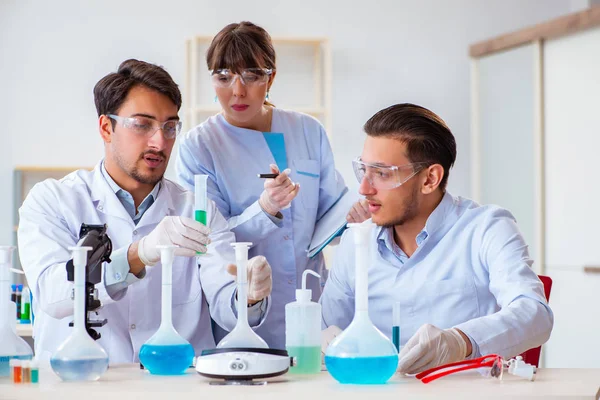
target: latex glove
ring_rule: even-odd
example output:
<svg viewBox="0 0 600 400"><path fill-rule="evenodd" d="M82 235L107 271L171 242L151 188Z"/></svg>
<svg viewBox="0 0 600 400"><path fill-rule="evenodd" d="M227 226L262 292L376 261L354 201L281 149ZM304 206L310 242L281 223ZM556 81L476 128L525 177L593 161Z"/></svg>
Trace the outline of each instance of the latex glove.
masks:
<svg viewBox="0 0 600 400"><path fill-rule="evenodd" d="M248 260L247 266L248 282L248 303L253 304L269 296L272 290L272 272L269 264L264 256L256 256ZM237 278L237 267L234 263L227 266L227 272Z"/></svg>
<svg viewBox="0 0 600 400"><path fill-rule="evenodd" d="M296 197L299 191L300 187L299 183L293 183L289 177L290 169L287 169L280 173L279 169L275 164L270 164L271 173L277 173L280 175L273 179L266 179L264 183L264 190L259 199L259 204L264 211L274 216L278 215L278 212L290 204L292 200Z"/></svg>
<svg viewBox="0 0 600 400"><path fill-rule="evenodd" d="M355 203L350 210L346 218L348 223L361 223L370 218L371 218L371 214L368 207L368 201L364 199Z"/></svg>
<svg viewBox="0 0 600 400"><path fill-rule="evenodd" d="M440 329L430 324L425 324L419 328L402 349L399 355L398 371L405 373L412 374L418 373L431 368L450 363L464 360L467 355L467 345L464 338L456 328L445 330Z"/></svg>
<svg viewBox="0 0 600 400"><path fill-rule="evenodd" d="M166 216L162 220L154 229L152 232L140 240L138 246L138 256L143 263L148 266L155 265L160 259L160 250L156 248L159 245L175 245L179 246L174 253L176 256L195 257L197 252L207 252L207 246L210 242L210 229L204 225L190 218L179 216Z"/></svg>
<svg viewBox="0 0 600 400"><path fill-rule="evenodd" d="M325 329L321 331L321 352L323 358L329 345L338 335L342 333L342 331L338 326L332 325Z"/></svg>

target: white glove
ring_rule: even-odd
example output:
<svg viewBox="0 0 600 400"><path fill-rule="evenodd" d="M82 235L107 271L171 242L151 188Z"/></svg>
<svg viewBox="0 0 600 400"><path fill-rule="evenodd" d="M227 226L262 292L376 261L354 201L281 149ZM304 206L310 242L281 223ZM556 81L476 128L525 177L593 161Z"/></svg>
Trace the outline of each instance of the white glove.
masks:
<svg viewBox="0 0 600 400"><path fill-rule="evenodd" d="M334 325L332 325L325 329L321 331L321 352L323 358L329 345L342 331L340 328Z"/></svg>
<svg viewBox="0 0 600 400"><path fill-rule="evenodd" d="M189 218L178 216L166 216L162 220L151 233L140 240L138 246L138 256L143 263L148 266L155 265L160 259L160 250L156 248L159 245L176 245L180 247L174 251L175 256L179 256L192 257L196 256L196 252L207 252L207 246L210 242L210 229L204 225L196 221Z"/></svg>
<svg viewBox="0 0 600 400"><path fill-rule="evenodd" d="M361 223L370 218L371 218L371 214L368 207L368 201L364 199L355 203L350 210L346 218L348 223Z"/></svg>
<svg viewBox="0 0 600 400"><path fill-rule="evenodd" d="M419 328L402 349L399 355L398 371L403 373L412 374L418 373L445 364L464 360L467 355L467 345L462 336L456 328L445 330L440 329L430 324L425 324Z"/></svg>
<svg viewBox="0 0 600 400"><path fill-rule="evenodd" d="M274 216L281 210L290 204L292 200L296 197L299 191L300 187L299 183L293 183L289 177L290 169L286 169L280 174L277 165L271 164L270 167L272 173L279 173L279 176L273 179L266 179L264 185L264 190L259 199L259 204L264 211Z"/></svg>
<svg viewBox="0 0 600 400"><path fill-rule="evenodd" d="M264 256L256 256L248 260L247 266L248 282L248 301L254 303L260 301L270 295L272 288L272 272L269 264ZM227 269L228 273L237 277L237 266L233 264L228 264Z"/></svg>

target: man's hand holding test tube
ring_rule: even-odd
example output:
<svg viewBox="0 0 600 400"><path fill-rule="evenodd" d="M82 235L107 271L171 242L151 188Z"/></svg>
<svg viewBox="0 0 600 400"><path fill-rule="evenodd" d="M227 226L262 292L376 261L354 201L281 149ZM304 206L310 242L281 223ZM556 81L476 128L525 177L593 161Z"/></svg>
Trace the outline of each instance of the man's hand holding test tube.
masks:
<svg viewBox="0 0 600 400"><path fill-rule="evenodd" d="M277 216L282 209L289 208L292 201L297 195L300 189L300 184L292 182L293 181L289 178L290 168L280 172L276 165L270 164L271 174L259 174L259 178L267 178L264 184L264 190L259 199L259 204L264 211L273 216Z"/></svg>

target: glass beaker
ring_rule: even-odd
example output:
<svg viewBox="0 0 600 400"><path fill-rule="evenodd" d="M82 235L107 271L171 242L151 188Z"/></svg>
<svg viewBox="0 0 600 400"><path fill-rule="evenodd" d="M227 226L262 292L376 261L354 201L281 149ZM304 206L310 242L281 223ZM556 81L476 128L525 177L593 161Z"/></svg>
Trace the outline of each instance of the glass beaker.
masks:
<svg viewBox="0 0 600 400"><path fill-rule="evenodd" d="M248 250L252 243L242 242L230 244L235 248L237 271L237 314L238 316L236 325L234 329L218 343L217 348L268 348L267 343L258 335L253 331L248 322L247 305L248 278L247 273Z"/></svg>
<svg viewBox="0 0 600 400"><path fill-rule="evenodd" d="M142 364L150 373L158 375L183 375L192 364L195 354L193 347L189 342L179 335L173 326L172 321L172 268L174 256L174 252L177 246L168 245L162 246L157 246L161 253L162 282L161 303L161 324L158 330L142 346L139 353L139 359Z"/></svg>
<svg viewBox="0 0 600 400"><path fill-rule="evenodd" d="M376 328L370 319L368 312L368 267L370 260L370 244L373 240L372 233L374 225L370 219L364 222L348 224L354 235L356 256L355 265L355 314L351 323L328 347L325 354L325 363L328 371L339 383L358 384L382 384L388 381L396 371L398 363L398 353L393 343L380 331Z"/></svg>
<svg viewBox="0 0 600 400"><path fill-rule="evenodd" d="M10 289L10 282L12 262L12 253L15 247L13 246L0 246L0 345L0 377L5 377L10 376L10 360L15 359L23 359L28 360L32 358L33 352L27 343L20 337L16 333L16 321L15 314L16 304L10 301L11 292Z"/></svg>
<svg viewBox="0 0 600 400"><path fill-rule="evenodd" d="M86 318L85 311L86 293L85 284L87 257L87 252L92 250L92 247L84 246L68 247L73 253L74 275L74 321L73 332L58 348L51 358L50 363L54 372L64 381L91 381L98 380L108 367L108 356L105 350L88 335L85 325Z"/></svg>

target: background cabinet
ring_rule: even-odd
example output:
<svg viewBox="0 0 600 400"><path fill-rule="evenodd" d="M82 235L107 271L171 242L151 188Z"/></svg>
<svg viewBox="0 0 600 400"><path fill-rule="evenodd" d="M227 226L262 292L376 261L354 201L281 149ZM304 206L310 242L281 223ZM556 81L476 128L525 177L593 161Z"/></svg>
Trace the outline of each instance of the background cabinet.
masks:
<svg viewBox="0 0 600 400"><path fill-rule="evenodd" d="M270 93L269 101L278 107L291 109L311 115L320 120L324 125L328 134L331 135L331 52L329 40L325 38L272 38L276 53L277 74ZM209 117L221 111L220 105L214 101L215 95L210 79L206 61L206 52L212 40L212 36L197 36L186 41L186 79L183 92L185 100L186 130L199 124Z"/></svg>

